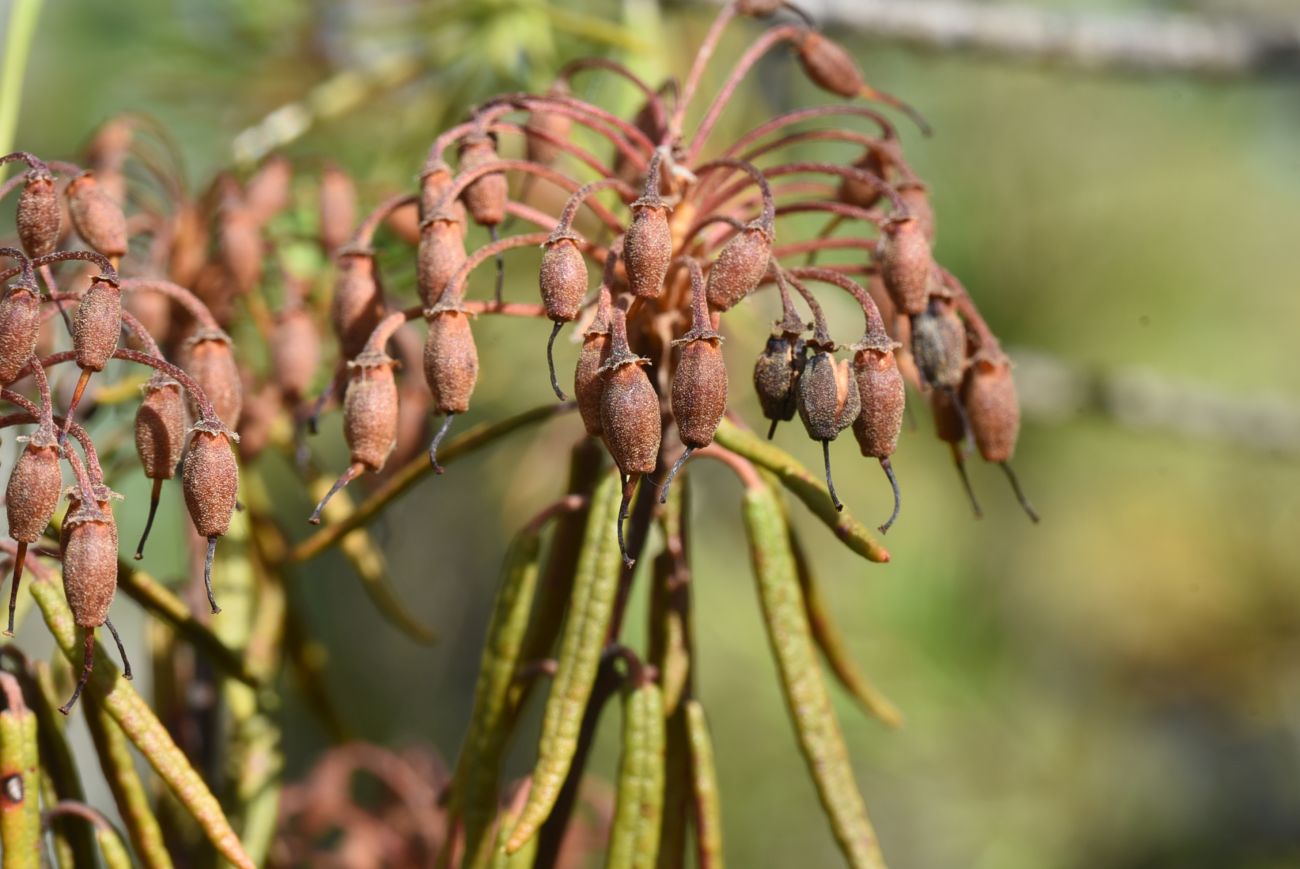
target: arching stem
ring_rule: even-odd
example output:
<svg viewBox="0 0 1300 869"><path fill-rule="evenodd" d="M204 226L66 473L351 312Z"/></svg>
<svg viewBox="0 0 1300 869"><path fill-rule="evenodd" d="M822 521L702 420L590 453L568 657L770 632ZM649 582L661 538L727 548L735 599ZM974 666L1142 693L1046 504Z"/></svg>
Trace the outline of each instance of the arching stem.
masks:
<svg viewBox="0 0 1300 869"><path fill-rule="evenodd" d="M1020 505L1034 524L1040 523L1040 515L1028 500L1023 491L1017 476L1007 460L999 463L999 464L1009 481Z"/></svg>
<svg viewBox="0 0 1300 869"><path fill-rule="evenodd" d="M767 435L767 440L772 440L780 421L779 419L772 419Z"/></svg>
<svg viewBox="0 0 1300 869"><path fill-rule="evenodd" d="M74 419L76 410L84 393L89 380L93 372L88 369L82 369L66 413L64 423L60 431L58 441L61 449L67 438L68 430Z"/></svg>
<svg viewBox="0 0 1300 869"><path fill-rule="evenodd" d="M901 507L901 499L899 486L889 457L880 457L879 462L891 485L894 499L893 511L887 521L878 528L882 535L887 533L898 517Z"/></svg>
<svg viewBox="0 0 1300 869"><path fill-rule="evenodd" d="M968 476L960 444L952 443L950 449L954 464L969 500L974 514L977 519L982 518L983 514Z"/></svg>
<svg viewBox="0 0 1300 869"><path fill-rule="evenodd" d="M688 446L674 464L670 470L662 486L661 493L659 500L661 504L666 504L668 499L670 488L678 472L684 464L694 452L694 447Z"/></svg>
<svg viewBox="0 0 1300 869"><path fill-rule="evenodd" d="M118 649L123 665L123 678L127 680L133 680L133 675L130 663L124 645L116 628L110 619L106 617L105 624L112 636Z"/></svg>
<svg viewBox="0 0 1300 869"><path fill-rule="evenodd" d="M94 659L94 628L83 628L84 634L84 653L83 668L71 698L58 710L65 716L69 715L87 683L93 669Z"/></svg>
<svg viewBox="0 0 1300 869"><path fill-rule="evenodd" d="M567 401L567 397L559 385L553 355L553 349L556 339L566 321L556 320L548 340L546 353L551 385L555 394L560 401Z"/></svg>
<svg viewBox="0 0 1300 869"><path fill-rule="evenodd" d="M19 541L13 563L13 574L9 605L7 628L4 632L5 636L13 637L16 609L19 589L24 569L26 554L28 546L26 542Z"/></svg>
<svg viewBox="0 0 1300 869"><path fill-rule="evenodd" d="M495 302L500 305L503 299L504 271L504 259L502 251L497 251L495 257L496 273L494 293ZM494 244L500 241L499 228L496 223L488 227L489 235L491 240Z"/></svg>
<svg viewBox="0 0 1300 869"><path fill-rule="evenodd" d="M211 613L215 615L221 612L221 608L217 605L212 586L211 571L218 539L218 536L209 536L207 542L204 570L204 584L210 607Z"/></svg>
<svg viewBox="0 0 1300 869"><path fill-rule="evenodd" d="M334 483L326 494L317 505L308 520L311 525L319 525L321 521L321 515L326 506L333 497L353 480L362 474L365 469L363 464L356 462L349 466Z"/></svg>
<svg viewBox="0 0 1300 869"><path fill-rule="evenodd" d="M628 514L631 502L640 479L640 474L626 474L623 478L623 491L616 523L617 541L625 569L630 570L635 564L635 560L628 553L624 536L624 527Z"/></svg>
<svg viewBox="0 0 1300 869"><path fill-rule="evenodd" d="M149 509L145 526L134 556L134 560L141 560L143 556L143 551L152 528L160 500L162 485L164 481L161 477L153 480L151 492Z"/></svg>
<svg viewBox="0 0 1300 869"><path fill-rule="evenodd" d="M442 425L432 440L429 449L429 456L430 462L435 473L440 475L444 472L444 468L438 464L437 457L437 451L439 446L447 434L456 415L455 413L448 413L446 416Z"/></svg>
<svg viewBox="0 0 1300 869"><path fill-rule="evenodd" d="M829 447L830 439L822 439L822 443L826 478L827 484L831 499L836 511L842 511L844 507L837 494L832 478L830 452Z"/></svg>

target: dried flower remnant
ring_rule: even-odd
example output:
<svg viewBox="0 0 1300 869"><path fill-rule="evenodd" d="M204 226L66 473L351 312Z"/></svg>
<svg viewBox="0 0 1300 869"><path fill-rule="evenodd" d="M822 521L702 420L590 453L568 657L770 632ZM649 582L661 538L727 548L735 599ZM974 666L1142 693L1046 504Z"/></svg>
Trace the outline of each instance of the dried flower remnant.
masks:
<svg viewBox="0 0 1300 869"><path fill-rule="evenodd" d="M152 481L150 504L145 526L135 553L136 560L143 558L143 551L153 525L160 499L163 482L174 477L180 462L185 439L186 411L180 383L164 374L156 374L142 386L144 396L136 412L134 437L137 452L146 478Z"/></svg>
<svg viewBox="0 0 1300 869"><path fill-rule="evenodd" d="M238 487L238 468L232 444L233 435L217 420L202 420L194 427L186 453L182 475L184 498L196 532L208 540L204 571L204 583L212 613L221 612L212 590L211 569L218 539L227 533L236 506Z"/></svg>

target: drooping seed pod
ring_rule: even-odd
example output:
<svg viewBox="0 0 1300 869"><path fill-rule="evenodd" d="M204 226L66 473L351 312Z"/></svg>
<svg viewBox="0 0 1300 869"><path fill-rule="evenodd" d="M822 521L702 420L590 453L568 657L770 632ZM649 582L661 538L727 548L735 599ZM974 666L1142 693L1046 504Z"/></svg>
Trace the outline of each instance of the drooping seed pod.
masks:
<svg viewBox="0 0 1300 869"><path fill-rule="evenodd" d="M572 120L568 115L544 108L539 108L532 111L525 127L526 137L526 155L528 160L544 165L550 165L556 162L563 152L560 148L547 139L568 141L572 128ZM566 97L570 95L570 89L564 80L557 80L548 89L547 96L558 97Z"/></svg>
<svg viewBox="0 0 1300 869"><path fill-rule="evenodd" d="M339 342L344 359L352 359L362 352L371 334L385 312L382 288L373 250L346 248L339 252L337 259L338 272L330 309L332 327Z"/></svg>
<svg viewBox="0 0 1300 869"><path fill-rule="evenodd" d="M8 287L0 301L0 386L7 386L14 381L28 364L35 352L40 333L40 293L36 285L26 282L20 282Z"/></svg>
<svg viewBox="0 0 1300 869"><path fill-rule="evenodd" d="M182 367L199 385L212 404L221 422L233 431L239 425L243 404L243 389L230 338L224 331L212 329L200 329L188 338L182 348ZM198 418L203 415L193 397L188 397L192 417Z"/></svg>
<svg viewBox="0 0 1300 869"><path fill-rule="evenodd" d="M23 190L18 201L16 217L16 229L23 249L29 257L36 258L52 252L57 247L61 224L60 210L53 178L48 171L31 170L26 175Z"/></svg>
<svg viewBox="0 0 1300 869"><path fill-rule="evenodd" d="M102 371L118 345L121 329L122 302L120 289L117 284L100 276L93 279L91 285L82 297L73 321L73 340L76 364L84 371L95 372Z"/></svg>
<svg viewBox="0 0 1300 869"><path fill-rule="evenodd" d="M924 382L933 388L954 390L961 385L966 363L966 337L965 328L950 299L944 296L934 295L930 299L926 310L911 319L911 344L913 357Z"/></svg>
<svg viewBox="0 0 1300 869"><path fill-rule="evenodd" d="M284 210L289 205L292 179L292 167L288 159L279 155L272 155L265 160L249 179L245 187L244 202L249 212L259 226L263 224Z"/></svg>
<svg viewBox="0 0 1300 869"><path fill-rule="evenodd" d="M668 218L668 207L647 181L646 194L631 204L632 220L625 234L623 257L630 291L636 296L643 298L659 298L672 258L672 234ZM657 188L657 170L654 183Z"/></svg>
<svg viewBox="0 0 1300 869"><path fill-rule="evenodd" d="M717 311L727 311L755 289L767 271L773 237L770 229L757 219L749 223L723 246L709 272L707 287L708 304Z"/></svg>
<svg viewBox="0 0 1300 869"><path fill-rule="evenodd" d="M713 327L707 302L703 276L697 261L688 260L692 287L692 328L672 343L680 349L670 388L670 403L681 441L687 449L674 465L665 481L661 495L661 503L666 503L671 482L692 451L709 445L726 409L727 401L727 374L721 347L722 337Z"/></svg>
<svg viewBox="0 0 1300 869"><path fill-rule="evenodd" d="M578 245L579 239L574 233L557 231L547 240L539 269L539 288L546 314L555 323L547 343L547 359L552 388L560 401L568 399L559 386L555 370L553 351L554 342L563 324L577 318L587 289L588 273L585 259Z"/></svg>
<svg viewBox="0 0 1300 869"><path fill-rule="evenodd" d="M478 368L477 350L473 337L468 314L462 309L449 307L431 311L423 358L425 378L433 398L433 412L445 416L444 423L430 445L430 460L436 472L443 472L436 459L437 447L445 436L455 415L466 412L477 380Z"/></svg>
<svg viewBox="0 0 1300 869"><path fill-rule="evenodd" d="M366 352L348 364L349 380L343 403L343 422L345 438L350 449L350 466L338 479L317 506L309 519L310 524L319 524L322 511L335 494L363 472L377 472L383 468L395 446L397 437L399 403L398 390L394 374L395 361L384 352Z"/></svg>
<svg viewBox="0 0 1300 869"><path fill-rule="evenodd" d="M872 99L897 108L909 116L926 135L930 135L930 127L923 117L910 105L889 94L877 90L867 84L857 64L844 48L815 30L806 29L795 41L800 63L807 77L816 85L827 91L847 99L859 98Z"/></svg>
<svg viewBox="0 0 1300 869"><path fill-rule="evenodd" d="M624 480L624 488L617 526L620 551L627 566L632 566L623 537L623 524L640 475L652 474L656 466L662 433L658 397L644 367L650 361L631 352L628 344L625 311L615 306L611 311L611 347L609 357L601 369L604 385L601 396L601 427L606 444Z"/></svg>
<svg viewBox="0 0 1300 869"><path fill-rule="evenodd" d="M308 394L320 363L321 351L321 339L315 319L306 308L296 305L281 312L277 317L270 348L272 365L272 377L285 401L290 404L297 404Z"/></svg>
<svg viewBox="0 0 1300 869"><path fill-rule="evenodd" d="M765 348L756 361L753 374L754 385L764 417L772 422L769 438L779 422L792 420L797 410L798 388L799 378L805 364L805 344L801 339L783 332L776 332L769 336Z"/></svg>
<svg viewBox="0 0 1300 869"><path fill-rule="evenodd" d="M254 388L254 379L246 369L244 373L244 400L238 431L239 436L238 451L240 460L246 464L252 462L270 445L274 426L284 408L280 391L274 384L266 383L259 388Z"/></svg>
<svg viewBox="0 0 1300 869"><path fill-rule="evenodd" d="M1035 522L1039 522L1039 516L1027 499L1010 464L1018 438L1020 419L1019 405L1009 359L999 349L985 349L975 357L961 396L980 455L986 461L1000 465L1012 486L1017 499L1028 516Z"/></svg>
<svg viewBox="0 0 1300 869"><path fill-rule="evenodd" d="M878 528L882 534L887 532L897 518L901 504L899 489L890 458L896 449L904 418L905 402L905 387L893 352L894 343L880 330L867 334L854 348L853 373L860 400L860 410L853 422L853 432L863 456L877 459L890 482L894 497L894 509L887 521Z"/></svg>
<svg viewBox="0 0 1300 869"><path fill-rule="evenodd" d="M92 172L85 172L68 182L66 193L72 223L79 237L90 247L104 256L114 260L124 256L127 250L127 228L125 216L121 207L99 186Z"/></svg>
<svg viewBox="0 0 1300 869"><path fill-rule="evenodd" d="M153 524L160 499L162 482L174 476L184 447L186 409L180 383L160 373L155 375L142 386L144 397L135 416L134 435L136 449L146 478L152 481L151 499L146 523L135 554L137 560L143 557L143 550Z"/></svg>
<svg viewBox="0 0 1300 869"><path fill-rule="evenodd" d="M329 163L322 170L319 189L319 211L321 243L326 252L331 253L346 244L351 236L357 217L357 196L355 186L347 173L335 164Z"/></svg>
<svg viewBox="0 0 1300 869"><path fill-rule="evenodd" d="M822 443L828 488L837 511L843 509L834 487L830 469L829 444L845 428L851 425L860 412L860 397L846 359L837 363L827 350L819 347L808 361L800 377L798 408L801 419L809 436Z"/></svg>
<svg viewBox="0 0 1300 869"><path fill-rule="evenodd" d="M145 332L159 343L167 342L173 323L173 302L168 296L155 292L132 291L126 294L123 300L124 309L139 321ZM146 346L142 338L128 331L127 340L129 345L136 349L147 350Z"/></svg>
<svg viewBox="0 0 1300 869"><path fill-rule="evenodd" d="M926 186L918 181L910 180L898 184L897 189L910 214L921 224L922 232L930 246L933 247L936 233L935 213Z"/></svg>
<svg viewBox="0 0 1300 869"><path fill-rule="evenodd" d="M197 533L208 541L204 572L204 582L212 613L220 612L212 590L211 569L217 540L227 532L236 505L239 479L238 468L232 444L234 437L228 429L216 420L201 420L193 427L182 473L182 487L187 508Z"/></svg>
<svg viewBox="0 0 1300 869"><path fill-rule="evenodd" d="M202 215L193 203L177 203L171 222L171 243L169 247L167 267L168 275L173 282L186 287L194 286L207 258L207 235Z"/></svg>
<svg viewBox="0 0 1300 869"><path fill-rule="evenodd" d="M447 285L468 258L465 248L463 225L451 220L431 219L421 228L417 253L417 284L422 303L427 307L433 307L438 304Z"/></svg>
<svg viewBox="0 0 1300 869"><path fill-rule="evenodd" d="M265 246L261 232L261 224L251 207L229 208L223 213L219 224L220 234L219 243L221 262L237 294L246 295L254 291L262 280Z"/></svg>
<svg viewBox="0 0 1300 869"><path fill-rule="evenodd" d="M869 209L877 203L883 194L879 186L857 177L846 175L840 179L837 196L840 201L860 208ZM857 160L852 164L853 168L866 171L880 179L885 179L890 166L883 149L875 147L867 147Z"/></svg>
<svg viewBox="0 0 1300 869"><path fill-rule="evenodd" d="M19 455L10 475L6 490L6 510L10 535L18 544L13 564L8 625L5 635L12 636L18 595L28 546L41 539L58 504L61 482L56 435L50 429L38 428L26 441L25 447Z"/></svg>
<svg viewBox="0 0 1300 869"><path fill-rule="evenodd" d="M602 287L596 315L584 335L583 345L579 353L574 376L575 394L579 412L588 436L598 438L602 436L601 413L602 395L605 381L601 370L610 355L610 295L607 287Z"/></svg>
<svg viewBox="0 0 1300 869"><path fill-rule="evenodd" d="M508 183L504 172L494 172L483 176L470 183L462 193L463 202L476 223L488 227L495 227L505 219L505 208L508 197ZM462 140L459 153L459 169L463 173L500 160L493 134L476 133L467 136Z"/></svg>
<svg viewBox="0 0 1300 869"><path fill-rule="evenodd" d="M866 287L868 294L875 305L885 326L886 334L895 341L902 341L896 331L898 312L880 274L879 270L874 270L869 276ZM910 336L909 343L905 346L910 346Z"/></svg>
<svg viewBox="0 0 1300 869"><path fill-rule="evenodd" d="M459 198L444 205L444 213L439 216L439 207L454 181L452 171L447 164L440 162L427 168L420 177L420 195L419 212L421 221L429 221L437 217L454 223L463 237L466 229L466 214L464 205Z"/></svg>
<svg viewBox="0 0 1300 869"><path fill-rule="evenodd" d="M120 639L108 619L108 613L117 585L118 534L110 508L82 501L71 508L64 523L65 535L62 550L63 583L66 597L75 622L84 634L84 659L83 668L71 697L59 710L68 715L89 679L94 666L94 631L99 625L109 624L121 651ZM123 654L125 679L131 677L129 663Z"/></svg>
<svg viewBox="0 0 1300 869"><path fill-rule="evenodd" d="M418 203L410 203L393 208L384 220L384 224L398 238L408 245L414 246L418 244L420 236L420 220Z"/></svg>
<svg viewBox="0 0 1300 869"><path fill-rule="evenodd" d="M953 462L976 518L982 518L982 511L967 472L961 444L965 437L965 413L958 405L959 398L953 390L931 390L929 396L936 434L938 438L948 444Z"/></svg>
<svg viewBox="0 0 1300 869"><path fill-rule="evenodd" d="M910 315L920 314L925 310L933 261L923 225L913 216L908 215L887 220L881 227L882 231L876 252L876 257L881 276L896 308L903 313Z"/></svg>

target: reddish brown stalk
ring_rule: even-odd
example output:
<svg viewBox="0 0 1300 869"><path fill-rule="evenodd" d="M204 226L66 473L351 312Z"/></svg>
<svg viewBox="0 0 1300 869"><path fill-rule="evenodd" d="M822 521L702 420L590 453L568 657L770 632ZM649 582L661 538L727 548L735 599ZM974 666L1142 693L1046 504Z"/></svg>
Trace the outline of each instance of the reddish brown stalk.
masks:
<svg viewBox="0 0 1300 869"><path fill-rule="evenodd" d="M427 219L444 219L450 206L468 186L481 177L506 171L517 171L545 179L570 192L578 190L581 185L558 170L525 160L500 160L480 166L466 172L459 173L442 197L434 211ZM622 233L622 225L614 215L598 202L587 199L587 205L615 233Z"/></svg>
<svg viewBox="0 0 1300 869"><path fill-rule="evenodd" d="M736 8L734 2L727 2L722 7L697 51L692 65L684 84L668 128L671 141L678 141L681 137L686 112L698 88L704 72L709 62L716 51L726 27L735 16Z"/></svg>
<svg viewBox="0 0 1300 869"><path fill-rule="evenodd" d="M854 237L835 237L829 238L812 239L780 246L772 249L772 256L779 258L807 253L815 251L838 250L856 250L875 251L877 242L873 239Z"/></svg>
<svg viewBox="0 0 1300 869"><path fill-rule="evenodd" d="M397 194L386 199L374 207L359 224L352 238L351 245L360 248L370 248L374 233L387 217L400 208L419 203L419 196L411 194Z"/></svg>
<svg viewBox="0 0 1300 869"><path fill-rule="evenodd" d="M544 130L529 129L519 123L499 121L487 126L488 133L500 133L504 132L538 139L573 157L591 169L600 177L610 177L613 173L612 169L593 154L570 140L556 136Z"/></svg>
<svg viewBox="0 0 1300 869"><path fill-rule="evenodd" d="M202 328L215 330L221 328L208 306L190 290L173 282L158 278L129 278L121 281L120 286L123 291L152 292L166 296L177 303L200 324Z"/></svg>

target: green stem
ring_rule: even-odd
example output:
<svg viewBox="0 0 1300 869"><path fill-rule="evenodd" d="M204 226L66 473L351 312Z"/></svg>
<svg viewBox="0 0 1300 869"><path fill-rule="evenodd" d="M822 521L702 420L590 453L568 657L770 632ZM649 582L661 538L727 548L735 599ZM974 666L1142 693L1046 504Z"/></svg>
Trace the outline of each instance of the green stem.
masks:
<svg viewBox="0 0 1300 869"><path fill-rule="evenodd" d="M11 8L7 26L3 67L0 73L0 154L9 153L13 145L22 98L23 83L29 54L43 0L11 0ZM0 182L7 176L7 167L0 167Z"/></svg>

